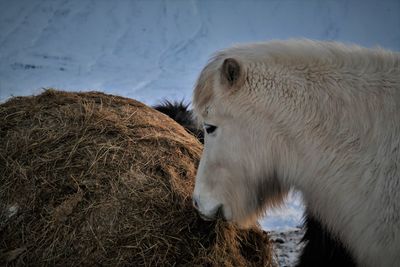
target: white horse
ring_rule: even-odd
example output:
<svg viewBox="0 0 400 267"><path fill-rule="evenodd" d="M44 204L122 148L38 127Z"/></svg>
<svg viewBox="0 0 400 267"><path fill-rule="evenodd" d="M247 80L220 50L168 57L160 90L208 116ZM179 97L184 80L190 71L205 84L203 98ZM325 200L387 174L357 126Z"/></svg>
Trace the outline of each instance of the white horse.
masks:
<svg viewBox="0 0 400 267"><path fill-rule="evenodd" d="M205 130L205 145L197 175L193 198L194 204L204 218L213 219L220 214L227 220L245 227L253 223L264 210L267 203L281 200L287 190L292 187L302 192L309 211L340 239L361 266L399 266L400 260L400 54L380 49L368 49L353 45L347 46L339 43L302 40L292 40L244 45L227 49L216 54L202 71L196 85L193 100L194 112Z"/></svg>

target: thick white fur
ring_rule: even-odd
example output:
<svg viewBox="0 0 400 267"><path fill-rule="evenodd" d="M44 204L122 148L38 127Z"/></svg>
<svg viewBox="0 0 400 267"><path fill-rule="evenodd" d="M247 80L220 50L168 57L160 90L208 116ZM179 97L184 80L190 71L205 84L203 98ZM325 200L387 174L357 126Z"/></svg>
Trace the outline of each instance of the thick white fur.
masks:
<svg viewBox="0 0 400 267"><path fill-rule="evenodd" d="M199 121L218 126L216 132L206 137L204 150L197 175L194 196L198 201L200 212L209 217L219 205L223 206L225 218L243 225L249 218L254 219L271 196L275 198L293 186L302 192L309 210L325 225L344 242L360 266L400 266L400 54L381 49L368 49L353 45L305 40L291 40L244 45L227 49L216 54L202 72L195 88L193 103ZM234 58L240 65L240 77L232 87L224 81L221 66L226 58ZM264 198L260 200L260 191Z"/></svg>

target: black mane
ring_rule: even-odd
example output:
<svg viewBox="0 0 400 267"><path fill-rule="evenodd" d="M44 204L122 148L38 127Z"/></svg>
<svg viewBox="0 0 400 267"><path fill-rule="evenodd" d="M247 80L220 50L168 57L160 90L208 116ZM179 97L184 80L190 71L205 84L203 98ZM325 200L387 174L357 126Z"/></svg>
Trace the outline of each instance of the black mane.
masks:
<svg viewBox="0 0 400 267"><path fill-rule="evenodd" d="M202 129L200 129L197 126L193 117L193 114L189 107L190 104L185 104L183 100L179 102L177 101L172 102L165 100L158 104L152 107L168 116L174 120L186 129L186 130L197 138L198 138L201 143L204 143L204 137Z"/></svg>
<svg viewBox="0 0 400 267"><path fill-rule="evenodd" d="M348 267L357 266L354 260L340 240L334 237L319 221L306 210L304 216L303 228L305 228L305 233L301 241L305 245L299 258L298 261L297 267Z"/></svg>

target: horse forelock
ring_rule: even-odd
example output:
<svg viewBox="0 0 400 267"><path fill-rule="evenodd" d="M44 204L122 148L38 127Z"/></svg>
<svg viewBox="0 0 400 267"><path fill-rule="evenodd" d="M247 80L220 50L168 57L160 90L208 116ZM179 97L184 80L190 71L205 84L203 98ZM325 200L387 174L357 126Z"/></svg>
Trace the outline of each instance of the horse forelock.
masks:
<svg viewBox="0 0 400 267"><path fill-rule="evenodd" d="M192 101L194 109L194 114L198 122L198 123L202 123L207 113L208 108L212 99L213 99L214 95L213 87L216 79L215 75L219 70L219 64L221 60L221 54L215 54L209 61L203 69L200 74L195 86L193 97L193 101Z"/></svg>

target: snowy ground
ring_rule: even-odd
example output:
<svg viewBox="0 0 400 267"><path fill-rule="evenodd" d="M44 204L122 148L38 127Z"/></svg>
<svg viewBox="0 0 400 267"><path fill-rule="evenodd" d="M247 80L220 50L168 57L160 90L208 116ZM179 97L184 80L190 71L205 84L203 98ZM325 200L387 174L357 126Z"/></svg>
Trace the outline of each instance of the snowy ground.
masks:
<svg viewBox="0 0 400 267"><path fill-rule="evenodd" d="M293 228L291 229L287 229L282 231L280 230L269 231L269 234L273 243L274 248L275 256L280 267L290 267L295 265L302 248L300 241L304 234L303 230L299 228Z"/></svg>
<svg viewBox="0 0 400 267"><path fill-rule="evenodd" d="M309 0L305 1L277 0L262 1L252 0L213 1L209 0L166 1L162 0L143 1L69 0L0 0L0 103L13 95L27 95L39 93L42 87L52 87L67 90L97 90L137 99L148 104L154 104L164 98L172 100L191 99L192 88L196 77L209 56L215 51L235 43L299 37L352 42L371 47L377 45L400 51L400 0L352 0L330 1ZM301 233L294 229L300 225L303 208L300 196L293 193L288 199L285 208L269 212L260 224L274 235L287 241L275 245L283 256L279 258L283 265L292 265L294 256L298 249L296 245Z"/></svg>
<svg viewBox="0 0 400 267"><path fill-rule="evenodd" d="M300 241L304 234L304 232L301 228L301 223L304 207L302 202L300 193L295 192L291 192L282 207L267 212L266 216L260 221L261 226L268 231L273 243L276 258L280 266L294 266L302 247Z"/></svg>

